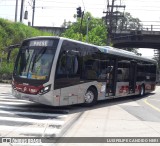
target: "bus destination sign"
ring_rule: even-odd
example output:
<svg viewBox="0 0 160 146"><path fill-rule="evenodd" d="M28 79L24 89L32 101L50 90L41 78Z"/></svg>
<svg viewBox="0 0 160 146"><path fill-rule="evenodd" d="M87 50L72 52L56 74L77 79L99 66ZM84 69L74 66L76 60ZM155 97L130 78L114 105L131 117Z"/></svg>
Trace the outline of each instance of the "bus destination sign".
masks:
<svg viewBox="0 0 160 146"><path fill-rule="evenodd" d="M31 42L30 40L29 46L43 46L41 47L53 46L53 40L32 40Z"/></svg>

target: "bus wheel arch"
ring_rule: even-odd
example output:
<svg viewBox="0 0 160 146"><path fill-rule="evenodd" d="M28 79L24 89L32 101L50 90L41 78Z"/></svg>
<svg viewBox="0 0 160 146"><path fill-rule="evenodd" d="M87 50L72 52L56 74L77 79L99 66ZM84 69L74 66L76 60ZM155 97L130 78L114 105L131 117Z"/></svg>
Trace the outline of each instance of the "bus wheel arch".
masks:
<svg viewBox="0 0 160 146"><path fill-rule="evenodd" d="M140 85L139 95L142 96L144 96L145 92L145 84L144 83Z"/></svg>
<svg viewBox="0 0 160 146"><path fill-rule="evenodd" d="M84 104L87 106L92 106L96 104L97 102L98 95L98 91L96 87L92 85L92 86L89 87L86 91L84 98L85 100L84 99Z"/></svg>

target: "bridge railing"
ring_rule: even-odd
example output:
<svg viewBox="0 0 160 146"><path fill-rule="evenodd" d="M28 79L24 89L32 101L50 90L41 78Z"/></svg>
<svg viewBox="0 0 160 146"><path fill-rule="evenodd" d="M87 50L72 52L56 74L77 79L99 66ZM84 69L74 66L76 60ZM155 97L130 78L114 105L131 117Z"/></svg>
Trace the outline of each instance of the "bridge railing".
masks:
<svg viewBox="0 0 160 146"><path fill-rule="evenodd" d="M149 31L160 31L160 25L143 25L142 30Z"/></svg>

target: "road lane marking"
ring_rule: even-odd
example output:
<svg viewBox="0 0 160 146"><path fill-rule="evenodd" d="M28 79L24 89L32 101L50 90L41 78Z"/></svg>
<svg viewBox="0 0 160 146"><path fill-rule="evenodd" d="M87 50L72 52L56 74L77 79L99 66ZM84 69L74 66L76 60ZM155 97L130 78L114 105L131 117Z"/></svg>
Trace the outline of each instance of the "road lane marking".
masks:
<svg viewBox="0 0 160 146"><path fill-rule="evenodd" d="M0 101L0 105L21 105L19 104L24 105L29 104L26 102L22 102L24 103L20 102L15 103L17 102L10 102Z"/></svg>
<svg viewBox="0 0 160 146"><path fill-rule="evenodd" d="M0 102L4 102L4 101L8 102L6 101L11 102L16 102L29 103L34 103L32 102L27 100L23 100L14 98L8 98L10 99L4 98L0 98Z"/></svg>
<svg viewBox="0 0 160 146"><path fill-rule="evenodd" d="M46 124L54 125L58 126L56 125L60 126L64 124L64 121L52 119L44 119L46 120L36 119L22 118L8 117L0 117L0 120L7 121L18 122L31 123Z"/></svg>
<svg viewBox="0 0 160 146"><path fill-rule="evenodd" d="M5 114L18 115L24 115L37 116L41 116L54 117L62 117L60 118L65 117L67 117L67 115L59 114L54 114L50 113L52 114L48 113L44 113L36 112L38 113L30 112L23 112L13 111L7 112L9 111L1 111L0 109L0 114Z"/></svg>
<svg viewBox="0 0 160 146"><path fill-rule="evenodd" d="M42 134L46 135L46 134L50 135L59 133L60 131L60 129L49 127L48 126L46 130L45 131L44 127L37 128L35 127L29 127L25 126L21 127L15 126L1 126L0 124L0 130L1 128L0 134L1 132L3 133L5 131L16 132L20 132L22 134Z"/></svg>
<svg viewBox="0 0 160 146"><path fill-rule="evenodd" d="M153 105L148 102L146 98L144 101L144 102L155 110L159 112L160 112L160 109Z"/></svg>

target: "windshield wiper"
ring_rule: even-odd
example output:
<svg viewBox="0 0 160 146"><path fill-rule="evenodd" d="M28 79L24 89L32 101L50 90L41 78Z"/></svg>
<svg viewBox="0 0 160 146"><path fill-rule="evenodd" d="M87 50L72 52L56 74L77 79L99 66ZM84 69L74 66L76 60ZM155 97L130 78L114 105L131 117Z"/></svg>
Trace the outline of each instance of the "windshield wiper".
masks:
<svg viewBox="0 0 160 146"><path fill-rule="evenodd" d="M39 56L39 54L41 55L37 58L36 62L40 60L40 59L43 55L43 53L44 55L47 49L47 47L43 47L38 53Z"/></svg>
<svg viewBox="0 0 160 146"><path fill-rule="evenodd" d="M37 61L38 62L45 52L46 52L47 48L48 47L44 47L42 48L41 48L39 52L35 54L34 58L33 59L32 69L31 67L32 71L34 67L34 65ZM40 56L38 58L37 56L40 54Z"/></svg>

